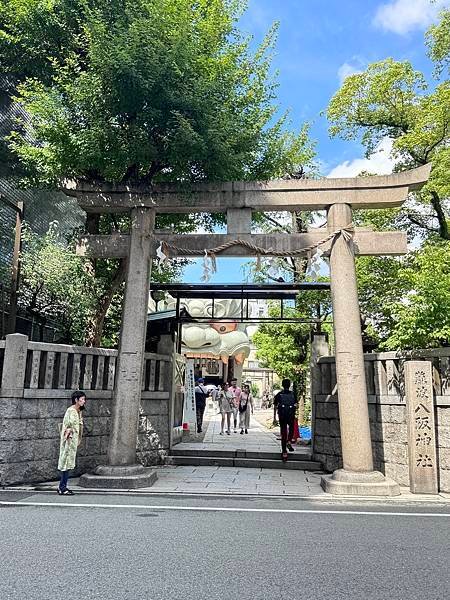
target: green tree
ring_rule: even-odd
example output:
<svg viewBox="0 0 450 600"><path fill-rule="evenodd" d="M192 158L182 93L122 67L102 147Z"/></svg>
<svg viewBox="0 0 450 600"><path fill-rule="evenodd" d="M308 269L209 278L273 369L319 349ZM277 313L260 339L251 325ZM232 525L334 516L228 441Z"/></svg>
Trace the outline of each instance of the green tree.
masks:
<svg viewBox="0 0 450 600"><path fill-rule="evenodd" d="M21 282L19 300L19 307L28 316L37 317L43 325L48 320L56 321L61 326L61 342L83 344L85 337L85 328L90 315L95 307L95 300L98 295L98 282L93 279L85 267L85 261L68 248L58 231L58 224L53 222L44 236L35 233L25 224L23 230L23 250L21 254Z"/></svg>
<svg viewBox="0 0 450 600"><path fill-rule="evenodd" d="M314 326L318 331L321 327L330 332L331 326L329 319L331 309L329 293L312 291L300 293L297 298L295 307L286 307L283 312L285 317L299 320L297 322L283 323L275 322L261 324L251 339L257 348L257 356L263 366L273 369L280 378L290 378L295 384L299 405L298 421L303 422L308 418L308 408L306 404L309 367L309 351L312 326L309 320L320 318L323 322ZM273 317L280 317L280 306L274 303L269 307L269 315Z"/></svg>
<svg viewBox="0 0 450 600"><path fill-rule="evenodd" d="M422 249L411 253L408 257L405 266L400 273L400 282L408 291L407 295L401 300L397 299L392 305L392 311L395 323L385 344L387 349L404 348L423 348L441 346L448 346L450 342L450 260L449 243L441 241L435 242L426 242Z"/></svg>
<svg viewBox="0 0 450 600"><path fill-rule="evenodd" d="M402 208L376 211L355 211L354 220L356 224L370 225L376 229L393 229L406 230L416 249L405 258L358 258L357 265L359 291L363 324L368 334L384 349L428 347L448 343L448 327L445 315L449 308L445 285L449 285L445 265L450 263L449 199L450 195L450 153L449 149L450 105L450 86L448 80L440 81L435 87L428 85L422 73L416 71L410 63L387 59L368 66L365 72L349 76L332 99L327 112L331 134L346 139L361 138L369 157L382 138L388 137L393 140L393 155L396 172L429 163L432 167L430 179L425 187L411 196ZM436 63L435 76L441 75L448 62L450 42L449 11L442 11L440 22L429 30L426 37L430 56Z"/></svg>
<svg viewBox="0 0 450 600"><path fill-rule="evenodd" d="M450 9L441 11L440 19L438 23L430 27L426 34L426 41L429 51L429 55L431 59L436 65L435 73L438 77L446 68L448 73L450 62Z"/></svg>
<svg viewBox="0 0 450 600"><path fill-rule="evenodd" d="M123 280L116 276L118 260L102 260L94 271L92 262L76 255L74 241L64 239L60 233L57 222L52 222L45 235L35 234L26 223L23 229L23 249L21 253L21 282L19 300L19 307L25 315L37 318L44 326L47 320L57 323L60 327L60 340L67 343L84 344L93 337L92 327L100 326L99 343L111 347L117 345L121 314L121 300L123 292ZM153 276L154 281L165 282L179 276L183 261L173 263L165 268L163 272L154 271ZM103 338L103 320L108 313L109 318ZM103 311L107 299L108 308ZM102 318L99 324L99 312Z"/></svg>
<svg viewBox="0 0 450 600"><path fill-rule="evenodd" d="M4 0L0 5L0 61L11 86L16 85L16 100L25 111L8 140L9 150L18 158L30 185L56 186L62 178L78 178L100 183L107 182L135 185L167 180L187 183L198 180L265 179L297 171L312 161L314 154L305 126L296 135L288 130L288 114L277 117L276 82L270 73L271 55L276 39L276 27L272 28L254 54L250 50L251 39L237 31L237 21L247 4L243 0L110 0ZM92 270L104 283L87 335L88 343L96 345L100 342L106 313L123 283L124 264L111 261L93 261ZM176 219L160 216L156 226L174 225L174 231L191 231L205 223L211 229L215 219L204 215L202 222L187 215ZM107 233L122 228L109 217L89 217L87 228L90 233Z"/></svg>
<svg viewBox="0 0 450 600"><path fill-rule="evenodd" d="M411 252L401 260L389 258L365 258L358 261L358 272L359 294L362 314L368 319L368 329L381 348L386 350L403 349L416 349L440 346L448 346L450 342L450 266L448 242L441 240L428 240L422 248Z"/></svg>
<svg viewBox="0 0 450 600"><path fill-rule="evenodd" d="M191 180L266 179L296 169L310 157L303 134L295 135L286 130L287 115L276 118L275 94L276 84L270 74L271 53L277 35L274 27L254 54L250 52L250 39L237 31L236 22L247 3L240 0L146 0L57 0L5 0L2 5L0 37L0 59L7 73L20 79L17 97L30 117L11 137L11 146L28 170L31 183L52 184L65 177L78 177L96 181L149 184L156 180Z"/></svg>
<svg viewBox="0 0 450 600"><path fill-rule="evenodd" d="M443 239L450 240L448 210L446 204L449 192L448 168L450 164L449 138L450 116L450 85L448 81L441 82L431 93L422 74L414 70L410 62L396 62L390 58L368 66L365 72L349 76L332 99L327 110L331 134L346 139L361 138L369 157L383 137L393 138L393 154L396 161L396 172L432 162L432 170L430 180L420 193L415 194L415 204L407 204L396 216L397 221L404 225L405 217L412 234L421 233L424 237L435 232Z"/></svg>

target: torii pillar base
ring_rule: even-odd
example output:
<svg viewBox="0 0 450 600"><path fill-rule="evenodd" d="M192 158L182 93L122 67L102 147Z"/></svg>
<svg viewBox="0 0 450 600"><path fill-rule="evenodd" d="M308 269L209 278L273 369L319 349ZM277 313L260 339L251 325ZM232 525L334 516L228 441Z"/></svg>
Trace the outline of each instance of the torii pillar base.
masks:
<svg viewBox="0 0 450 600"><path fill-rule="evenodd" d="M116 489L137 489L151 487L157 479L156 469L146 468L141 465L137 465L116 466L102 465L96 468L93 473L85 474L80 477L79 486L87 488Z"/></svg>
<svg viewBox="0 0 450 600"><path fill-rule="evenodd" d="M386 477L379 471L358 472L350 471L343 469L338 469L331 475L321 477L321 486L324 491L333 495L337 495L342 496L346 495L351 496L396 496L400 495L400 486L393 480Z"/></svg>

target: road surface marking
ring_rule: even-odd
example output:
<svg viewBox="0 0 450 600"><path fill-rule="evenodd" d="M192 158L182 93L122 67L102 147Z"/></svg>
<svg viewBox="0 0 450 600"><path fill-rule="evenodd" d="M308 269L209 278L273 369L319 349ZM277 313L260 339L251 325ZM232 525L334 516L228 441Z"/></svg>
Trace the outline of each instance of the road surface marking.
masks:
<svg viewBox="0 0 450 600"><path fill-rule="evenodd" d="M266 513L312 514L351 515L397 516L418 517L450 517L450 513L429 513L397 512L369 511L345 510L325 510L303 509L281 509L259 508L217 507L181 506L133 504L113 504L91 503L32 502L22 501L0 501L0 506L23 506L46 507L84 508L135 509L177 511L218 512Z"/></svg>

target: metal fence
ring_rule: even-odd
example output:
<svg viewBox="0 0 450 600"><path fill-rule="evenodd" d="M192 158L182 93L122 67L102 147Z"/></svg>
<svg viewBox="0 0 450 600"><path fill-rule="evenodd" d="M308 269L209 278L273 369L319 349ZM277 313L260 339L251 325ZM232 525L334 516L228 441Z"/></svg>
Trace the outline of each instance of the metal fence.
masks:
<svg viewBox="0 0 450 600"><path fill-rule="evenodd" d="M0 339L4 339L8 333L20 333L28 336L31 341L52 343L60 340L63 336L63 331L60 324L52 320L43 317L25 314L19 309L16 319L16 324L15 331L8 331L10 288L4 284L0 282Z"/></svg>

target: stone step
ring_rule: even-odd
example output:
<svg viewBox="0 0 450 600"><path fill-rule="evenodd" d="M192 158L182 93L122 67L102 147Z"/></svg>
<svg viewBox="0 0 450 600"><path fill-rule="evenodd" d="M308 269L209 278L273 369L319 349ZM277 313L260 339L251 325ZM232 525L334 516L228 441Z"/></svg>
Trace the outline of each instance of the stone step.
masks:
<svg viewBox="0 0 450 600"><path fill-rule="evenodd" d="M203 455L171 455L171 464L179 466L221 466L230 467L253 468L282 469L313 471L322 471L322 465L318 462L310 460L291 460L293 455L291 454L287 462L282 462L278 453L278 459L266 458L244 458L233 456L227 457L211 456L207 456Z"/></svg>
<svg viewBox="0 0 450 600"><path fill-rule="evenodd" d="M228 458L239 458L268 460L280 460L280 451L255 451L243 449L236 449L224 450L212 449L178 448L175 446L171 451L171 456L198 456L205 457ZM311 453L307 450L300 451L296 449L295 453L289 453L289 460L294 461L309 461Z"/></svg>

